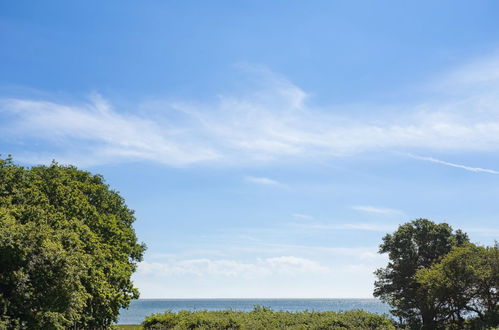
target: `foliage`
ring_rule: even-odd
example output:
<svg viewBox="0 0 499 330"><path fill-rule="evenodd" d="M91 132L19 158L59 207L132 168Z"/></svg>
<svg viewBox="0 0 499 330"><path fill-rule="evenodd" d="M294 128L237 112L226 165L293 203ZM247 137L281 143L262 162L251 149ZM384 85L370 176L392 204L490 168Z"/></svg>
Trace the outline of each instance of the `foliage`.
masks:
<svg viewBox="0 0 499 330"><path fill-rule="evenodd" d="M434 328L440 319L446 317L445 311L433 297L429 296L426 291L416 279L416 272L421 269L427 269L437 262L455 246L462 246L468 242L468 236L460 231L453 232L452 228L446 223L437 224L426 219L418 219L402 225L392 234L388 234L383 238L383 242L380 246L379 253L388 253L389 261L387 267L376 270L375 274L378 279L375 283L374 296L379 298L393 307L391 313L413 328L418 328L422 325L427 328Z"/></svg>
<svg viewBox="0 0 499 330"><path fill-rule="evenodd" d="M374 314L359 310L344 312L276 312L264 307L256 306L252 312L229 311L201 311L195 312L185 311L181 311L177 313L167 312L148 316L142 324L145 329L153 330L166 329L184 330L185 329L213 329L228 330L238 329L245 330L288 329L338 329L395 329L391 321L385 316Z"/></svg>
<svg viewBox="0 0 499 330"><path fill-rule="evenodd" d="M438 302L448 318L442 322L447 327L453 326L458 329L462 329L466 326L475 326L476 328L499 327L499 248L497 244L492 247L483 247L470 244L463 247L456 247L438 263L433 265L430 269L422 269L417 272L417 279L432 299ZM465 316L469 316L467 321Z"/></svg>
<svg viewBox="0 0 499 330"><path fill-rule="evenodd" d="M145 247L138 243L132 225L135 218L116 191L110 190L101 176L82 171L72 166L61 166L54 162L49 166L26 168L13 164L12 158L0 159L0 325L10 328L49 329L63 329L70 326L91 328L108 327L117 317L120 308L128 305L131 299L139 297L130 278L142 256Z"/></svg>
<svg viewBox="0 0 499 330"><path fill-rule="evenodd" d="M140 325L116 325L115 324L114 329L119 330L141 330L144 328Z"/></svg>

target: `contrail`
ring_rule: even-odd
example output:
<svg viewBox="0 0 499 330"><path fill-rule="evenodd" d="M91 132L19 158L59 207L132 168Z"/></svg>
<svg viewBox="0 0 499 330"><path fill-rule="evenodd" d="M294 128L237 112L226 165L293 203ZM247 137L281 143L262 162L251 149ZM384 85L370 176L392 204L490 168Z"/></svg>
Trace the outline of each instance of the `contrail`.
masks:
<svg viewBox="0 0 499 330"><path fill-rule="evenodd" d="M416 159L428 161L453 167L462 169L473 172L480 172L492 174L499 174L499 171L494 170L490 169L486 169L477 167L472 167L464 165L448 162L430 157L419 156L411 154L406 154L410 157Z"/></svg>

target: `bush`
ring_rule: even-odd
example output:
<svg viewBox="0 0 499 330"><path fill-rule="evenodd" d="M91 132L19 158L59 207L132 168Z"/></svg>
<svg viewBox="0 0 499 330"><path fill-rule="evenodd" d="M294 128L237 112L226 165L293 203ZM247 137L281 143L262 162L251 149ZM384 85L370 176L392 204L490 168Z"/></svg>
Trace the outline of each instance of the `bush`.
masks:
<svg viewBox="0 0 499 330"><path fill-rule="evenodd" d="M359 310L344 312L276 312L266 307L256 306L252 312L228 311L200 311L196 312L182 311L176 313L169 311L148 316L142 324L145 330L164 330L168 329L183 330L189 329L248 330L289 329L299 330L312 329L338 329L395 329L392 321L386 316L374 314Z"/></svg>

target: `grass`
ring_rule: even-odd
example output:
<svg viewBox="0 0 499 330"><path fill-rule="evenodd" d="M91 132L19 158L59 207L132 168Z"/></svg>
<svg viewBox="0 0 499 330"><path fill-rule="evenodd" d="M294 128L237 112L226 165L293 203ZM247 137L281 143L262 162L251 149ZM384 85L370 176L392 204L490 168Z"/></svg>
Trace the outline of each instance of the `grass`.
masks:
<svg viewBox="0 0 499 330"><path fill-rule="evenodd" d="M117 330L141 330L143 329L141 325L117 325Z"/></svg>

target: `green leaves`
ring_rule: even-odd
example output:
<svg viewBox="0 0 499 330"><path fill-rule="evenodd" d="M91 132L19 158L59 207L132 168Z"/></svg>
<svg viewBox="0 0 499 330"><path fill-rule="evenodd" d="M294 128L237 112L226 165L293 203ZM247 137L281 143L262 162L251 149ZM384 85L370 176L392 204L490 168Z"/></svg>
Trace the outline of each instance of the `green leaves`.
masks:
<svg viewBox="0 0 499 330"><path fill-rule="evenodd" d="M374 314L359 310L344 312L277 312L263 306L256 306L252 312L227 311L201 311L193 312L187 311L158 313L147 317L142 324L145 329L174 329L178 330L197 329L225 329L230 330L239 329L244 330L289 329L335 329L339 330L346 329L395 329L393 323L385 316Z"/></svg>
<svg viewBox="0 0 499 330"><path fill-rule="evenodd" d="M138 243L132 225L135 220L133 213L125 204L123 199L103 182L103 178L69 166L61 166L54 162L49 166L40 166L27 169L15 165L10 158L0 161L0 322L30 329L60 329L71 326L86 327L109 326L117 317L120 308L127 306L132 298L138 297L138 292L129 279L141 259L145 247Z"/></svg>
<svg viewBox="0 0 499 330"><path fill-rule="evenodd" d="M441 312L439 305L434 301L428 298L426 292L417 281L416 274L418 270L428 268L438 261L451 250L453 246L461 245L468 241L467 236L460 231L453 232L451 227L444 223L438 224L426 219L418 219L411 222L401 225L396 232L387 235L383 238L383 242L380 246L380 253L388 253L389 263L386 268L378 269L374 274L379 278L375 283L374 295L392 306L392 313L407 323L416 327L421 324L431 327L439 319Z"/></svg>
<svg viewBox="0 0 499 330"><path fill-rule="evenodd" d="M0 304L5 312L1 317L8 316L29 328L62 329L66 325L76 322L79 318L79 312L84 306L86 301L89 297L83 289L82 280L85 256L68 251L63 247L61 234L46 225L29 222L25 224L17 224L12 217L1 214L0 219L0 263L2 267L0 274L1 295ZM57 320L52 325L51 320Z"/></svg>
<svg viewBox="0 0 499 330"><path fill-rule="evenodd" d="M441 261L433 265L428 269L422 269L417 272L416 277L418 281L428 294L444 308L448 316L459 326L463 327L465 323L465 315L472 315L476 317L475 323L480 323L481 327L499 325L499 249L497 245L490 247L483 247L470 244L463 247L456 247L449 253L443 257Z"/></svg>
<svg viewBox="0 0 499 330"><path fill-rule="evenodd" d="M426 219L418 219L400 226L397 231L384 237L380 249L380 253L388 253L390 261L387 267L379 269L375 272L378 278L375 284L374 295L393 306L392 313L400 318L412 328L418 329L422 326L429 329L445 328L450 329L479 329L499 325L499 252L497 244L493 247L480 247L470 243L466 234L459 230L453 232L451 227L444 223L436 224Z"/></svg>

